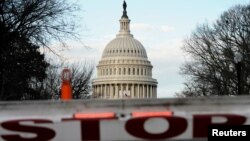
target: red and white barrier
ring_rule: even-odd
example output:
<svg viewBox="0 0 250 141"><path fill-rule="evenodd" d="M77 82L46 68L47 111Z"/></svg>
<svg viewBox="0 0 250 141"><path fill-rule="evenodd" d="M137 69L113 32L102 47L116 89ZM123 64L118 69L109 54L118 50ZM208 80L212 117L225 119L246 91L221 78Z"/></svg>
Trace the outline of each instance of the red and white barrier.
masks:
<svg viewBox="0 0 250 141"><path fill-rule="evenodd" d="M246 125L250 123L250 101L248 97L230 98L219 98L205 99L206 98L194 99L138 100L92 101L50 102L0 103L0 141L70 141L99 140L134 140L181 140L185 141L200 140L207 140L208 132L207 126L212 124L231 125Z"/></svg>

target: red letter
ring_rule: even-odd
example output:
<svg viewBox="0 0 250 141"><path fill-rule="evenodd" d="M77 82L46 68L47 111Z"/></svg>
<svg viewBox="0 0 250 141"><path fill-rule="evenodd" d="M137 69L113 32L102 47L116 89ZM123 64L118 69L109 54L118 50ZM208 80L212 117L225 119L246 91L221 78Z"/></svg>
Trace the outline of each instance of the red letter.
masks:
<svg viewBox="0 0 250 141"><path fill-rule="evenodd" d="M27 119L25 120L15 120L3 122L1 125L4 128L8 130L21 132L32 133L36 134L37 136L34 138L24 138L17 134L7 135L2 135L2 138L6 140L7 141L45 141L53 139L55 135L55 133L53 130L43 127L37 127L29 125L21 125L20 122L25 121L30 121L36 123L52 123L52 122L48 120L34 119Z"/></svg>
<svg viewBox="0 0 250 141"><path fill-rule="evenodd" d="M193 122L193 137L196 138L200 138L207 137L208 130L208 126L212 124L215 125L241 125L245 123L246 119L244 116L228 114L216 114L212 115L194 115ZM212 118L215 117L223 117L227 119L227 122L223 123L212 123Z"/></svg>
<svg viewBox="0 0 250 141"><path fill-rule="evenodd" d="M179 117L159 117L168 121L169 125L169 129L163 133L157 134L147 133L149 132L145 131L144 126L145 121L153 117L148 118L144 118L144 117L142 118L137 118L129 120L126 124L126 128L127 132L136 137L142 138L145 139L154 140L165 139L173 137L178 135L182 133L186 130L187 126L187 122L186 119Z"/></svg>

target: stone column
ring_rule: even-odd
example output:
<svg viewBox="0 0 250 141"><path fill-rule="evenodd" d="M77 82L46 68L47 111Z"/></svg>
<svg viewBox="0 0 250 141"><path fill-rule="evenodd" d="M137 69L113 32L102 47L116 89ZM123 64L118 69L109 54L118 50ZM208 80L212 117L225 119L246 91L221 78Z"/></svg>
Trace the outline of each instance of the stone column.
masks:
<svg viewBox="0 0 250 141"><path fill-rule="evenodd" d="M96 93L95 97L98 98L98 92L99 94L98 89L98 85L96 85Z"/></svg>
<svg viewBox="0 0 250 141"><path fill-rule="evenodd" d="M97 90L97 85L95 85L95 89L94 98L97 98L98 91Z"/></svg>
<svg viewBox="0 0 250 141"><path fill-rule="evenodd" d="M129 84L126 84L126 91L128 94L129 88ZM131 93L130 94L131 96Z"/></svg>
<svg viewBox="0 0 250 141"><path fill-rule="evenodd" d="M132 84L131 88L132 86L131 91L131 97L134 98L134 84Z"/></svg>
<svg viewBox="0 0 250 141"><path fill-rule="evenodd" d="M153 95L153 86L151 84L150 89L151 87L150 92L151 93L150 96L152 99Z"/></svg>
<svg viewBox="0 0 250 141"><path fill-rule="evenodd" d="M114 98L117 99L118 97L118 84L115 84L115 91Z"/></svg>
<svg viewBox="0 0 250 141"><path fill-rule="evenodd" d="M110 96L110 84L105 85L107 86L106 98L109 98Z"/></svg>
<svg viewBox="0 0 250 141"><path fill-rule="evenodd" d="M100 85L97 86L98 90L98 94L97 96L99 99L100 95Z"/></svg>
<svg viewBox="0 0 250 141"><path fill-rule="evenodd" d="M102 97L106 98L107 94L107 85L105 83L104 88L104 96Z"/></svg>
<svg viewBox="0 0 250 141"><path fill-rule="evenodd" d="M98 93L97 97L100 98L100 92L101 94L100 89L100 85L97 86L98 92Z"/></svg>
<svg viewBox="0 0 250 141"><path fill-rule="evenodd" d="M153 97L155 97L155 86L153 86L153 93L154 93Z"/></svg>
<svg viewBox="0 0 250 141"><path fill-rule="evenodd" d="M113 87L111 83L110 86L110 92L109 97L112 98L113 98Z"/></svg>
<svg viewBox="0 0 250 141"><path fill-rule="evenodd" d="M149 85L147 85L147 97L145 98L150 98L149 95Z"/></svg>
<svg viewBox="0 0 250 141"><path fill-rule="evenodd" d="M121 91L121 96L119 92L119 98L122 98L123 90L123 84L120 84L121 88L120 93Z"/></svg>
<svg viewBox="0 0 250 141"><path fill-rule="evenodd" d="M153 99L155 96L155 86L153 86Z"/></svg>
<svg viewBox="0 0 250 141"><path fill-rule="evenodd" d="M101 99L103 96L103 88L101 83Z"/></svg>
<svg viewBox="0 0 250 141"><path fill-rule="evenodd" d="M154 97L155 93L154 95L155 92L154 91L154 86L152 86L152 89L153 93L152 97Z"/></svg>
<svg viewBox="0 0 250 141"><path fill-rule="evenodd" d="M96 85L96 93L95 97L98 98L98 85Z"/></svg>
<svg viewBox="0 0 250 141"><path fill-rule="evenodd" d="M96 89L95 93L94 98L97 98L98 90L97 92L98 88L97 90L97 85L95 85L95 89Z"/></svg>
<svg viewBox="0 0 250 141"><path fill-rule="evenodd" d="M144 99L145 97L145 85L143 83L142 88L142 93L143 91L142 96Z"/></svg>
<svg viewBox="0 0 250 141"><path fill-rule="evenodd" d="M157 85L155 88L155 98L157 98Z"/></svg>
<svg viewBox="0 0 250 141"><path fill-rule="evenodd" d="M137 87L138 85L138 89L137 98L140 98L140 85L138 83Z"/></svg>
<svg viewBox="0 0 250 141"><path fill-rule="evenodd" d="M95 86L93 86L92 97L94 97L95 93Z"/></svg>

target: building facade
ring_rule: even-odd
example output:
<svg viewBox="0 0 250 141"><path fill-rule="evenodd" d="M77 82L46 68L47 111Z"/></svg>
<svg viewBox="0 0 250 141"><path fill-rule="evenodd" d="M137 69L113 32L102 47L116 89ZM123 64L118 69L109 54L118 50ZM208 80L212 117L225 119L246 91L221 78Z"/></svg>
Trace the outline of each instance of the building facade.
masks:
<svg viewBox="0 0 250 141"><path fill-rule="evenodd" d="M157 80L152 78L152 69L153 67L148 59L146 51L142 44L137 40L133 36L130 32L130 20L127 15L126 7L127 7L125 0L123 6L123 14L120 20L120 30L115 39L114 39L108 43L103 52L102 57L97 67L97 78L93 80L93 98L112 99L135 98L157 98Z"/></svg>

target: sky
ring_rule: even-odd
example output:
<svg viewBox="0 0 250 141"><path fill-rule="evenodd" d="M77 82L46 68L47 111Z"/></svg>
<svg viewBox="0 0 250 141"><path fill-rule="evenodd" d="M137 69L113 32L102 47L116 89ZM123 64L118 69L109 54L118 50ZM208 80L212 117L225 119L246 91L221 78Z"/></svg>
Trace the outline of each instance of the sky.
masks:
<svg viewBox="0 0 250 141"><path fill-rule="evenodd" d="M188 38L198 25L202 24L207 22L211 24L216 21L223 12L235 5L240 4L249 4L250 0L126 0L127 4L127 9L128 15L131 21L131 32L143 45L147 52L148 58L151 62L153 66L153 78L158 79L158 98L168 98L175 97L175 94L182 91L184 87L183 83L186 82L185 78L180 73L180 68L188 59L187 54L181 49L183 45L183 41ZM68 50L61 51L61 53L69 62L82 61L89 61L94 62L95 67L101 58L102 52L107 44L113 39L114 39L119 30L119 20L122 15L122 6L123 0L79 0L79 6L82 10L78 13L81 17L77 24L80 25L80 35L82 43L70 41ZM96 78L96 72L93 77Z"/></svg>

